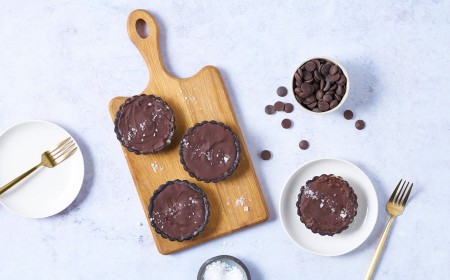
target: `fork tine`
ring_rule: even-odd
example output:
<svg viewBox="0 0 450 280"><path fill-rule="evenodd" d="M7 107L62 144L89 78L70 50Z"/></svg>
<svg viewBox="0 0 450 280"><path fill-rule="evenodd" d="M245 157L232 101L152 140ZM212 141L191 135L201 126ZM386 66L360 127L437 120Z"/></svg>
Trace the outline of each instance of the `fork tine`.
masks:
<svg viewBox="0 0 450 280"><path fill-rule="evenodd" d="M67 141L71 140L71 137L65 139L64 140L57 144L57 146L54 150L50 151L50 154L54 152L61 147L66 143L67 143Z"/></svg>
<svg viewBox="0 0 450 280"><path fill-rule="evenodd" d="M58 157L58 160L55 159L56 164L59 164L65 160L73 154L77 149L77 147L74 148L66 153Z"/></svg>
<svg viewBox="0 0 450 280"><path fill-rule="evenodd" d="M398 189L402 181L402 179L400 179L400 180L394 191L391 196L389 200L389 202L393 202L396 195Z"/></svg>
<svg viewBox="0 0 450 280"><path fill-rule="evenodd" d="M398 184L392 194L389 200L389 202L394 202L394 200L396 197L398 189L400 186L402 182L402 180L401 178Z"/></svg>
<svg viewBox="0 0 450 280"><path fill-rule="evenodd" d="M403 199L403 198L409 187L409 184L411 183L407 182L407 184L404 190L400 196L399 197L397 203L398 204L400 205L402 203Z"/></svg>
<svg viewBox="0 0 450 280"><path fill-rule="evenodd" d="M395 204L399 204L400 202L400 197L404 194L405 190L406 190L405 185L407 182L408 181L404 181L400 190L397 195L397 196L394 201Z"/></svg>
<svg viewBox="0 0 450 280"><path fill-rule="evenodd" d="M51 153L50 154L54 157L55 157L62 152L66 150L71 146L75 143L74 142L73 139L69 139L71 140L67 142L59 147Z"/></svg>
<svg viewBox="0 0 450 280"><path fill-rule="evenodd" d="M57 153L54 155L52 155L52 156L55 161L62 156L63 156L75 147L76 147L75 143L71 143L70 145L65 147Z"/></svg>
<svg viewBox="0 0 450 280"><path fill-rule="evenodd" d="M403 201L402 206L405 207L410 194L413 186L413 183L412 183L406 195L406 196Z"/></svg>

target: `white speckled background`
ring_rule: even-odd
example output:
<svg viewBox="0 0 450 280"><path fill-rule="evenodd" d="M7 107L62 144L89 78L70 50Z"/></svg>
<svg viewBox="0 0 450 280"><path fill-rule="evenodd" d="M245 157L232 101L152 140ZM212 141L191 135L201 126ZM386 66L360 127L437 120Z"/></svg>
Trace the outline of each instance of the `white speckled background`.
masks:
<svg viewBox="0 0 450 280"><path fill-rule="evenodd" d="M276 2L208 1L61 1L3 1L0 10L0 132L22 120L41 119L60 124L77 138L85 155L86 175L80 195L68 209L53 217L40 220L24 219L0 207L0 279L195 279L199 267L206 259L219 254L231 254L243 260L248 266L254 279L360 279L364 276L387 219L384 204L397 181L402 177L413 181L415 186L408 208L394 223L386 250L376 275L378 279L446 279L450 273L450 243L447 217L449 213L450 133L450 1L290 1ZM170 256L162 256L157 251L107 111L108 102L114 96L139 94L147 84L148 74L142 58L128 38L125 25L128 14L136 8L148 9L157 17L161 31L163 57L168 70L180 77L191 76L208 63L220 69L229 92L272 215L268 222ZM278 207L281 191L288 177L299 165L318 157L339 157L355 163L367 173L376 187L380 208L378 221L374 232L362 246L351 253L338 257L321 257L306 252L291 243L281 226ZM291 114L265 115L264 106L280 99L274 92L279 85L287 85L295 68L305 59L317 55L333 57L346 67L352 83L351 94L344 107L328 116L312 116L297 109ZM342 111L349 108L368 124L364 131L356 131L353 121L345 121ZM274 155L272 160L263 163L257 155L262 149L270 149ZM294 121L294 128L284 131L279 124L286 115ZM300 139L308 139L312 146L303 152L297 147ZM296 102L290 94L283 101Z"/></svg>

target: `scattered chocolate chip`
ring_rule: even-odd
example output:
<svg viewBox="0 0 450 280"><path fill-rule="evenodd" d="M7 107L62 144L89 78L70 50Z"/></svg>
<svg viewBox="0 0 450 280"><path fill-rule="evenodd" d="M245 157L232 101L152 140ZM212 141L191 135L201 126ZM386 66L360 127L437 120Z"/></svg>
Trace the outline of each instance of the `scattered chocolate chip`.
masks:
<svg viewBox="0 0 450 280"><path fill-rule="evenodd" d="M301 140L299 144L300 149L304 150L308 149L309 145L309 142L306 140Z"/></svg>
<svg viewBox="0 0 450 280"><path fill-rule="evenodd" d="M282 127L286 129L290 128L292 124L292 121L289 119L283 119L281 123Z"/></svg>
<svg viewBox="0 0 450 280"><path fill-rule="evenodd" d="M290 103L286 103L284 107L284 112L289 113L293 112L294 108L294 106Z"/></svg>
<svg viewBox="0 0 450 280"><path fill-rule="evenodd" d="M315 112L324 112L338 107L344 96L347 90L347 79L344 74L342 69L337 65L330 61L323 59L315 59L306 62L298 68L294 75L293 84L294 94L297 100L303 107Z"/></svg>
<svg viewBox="0 0 450 280"><path fill-rule="evenodd" d="M344 118L348 120L351 120L353 117L353 112L351 110L348 110L344 111Z"/></svg>
<svg viewBox="0 0 450 280"><path fill-rule="evenodd" d="M278 87L277 91L277 95L281 97L283 97L287 95L287 91L288 92L286 87L282 86L281 86L279 87ZM296 74L298 75L297 72ZM299 78L301 79L300 76Z"/></svg>
<svg viewBox="0 0 450 280"><path fill-rule="evenodd" d="M264 160L269 160L271 157L272 156L270 151L266 150L263 150L260 155L260 157Z"/></svg>
<svg viewBox="0 0 450 280"><path fill-rule="evenodd" d="M359 130L361 130L365 128L365 122L362 120L357 120L355 123L355 127Z"/></svg>
<svg viewBox="0 0 450 280"><path fill-rule="evenodd" d="M275 114L276 111L273 105L267 105L265 108L265 113L269 115Z"/></svg>
<svg viewBox="0 0 450 280"><path fill-rule="evenodd" d="M283 102L279 101L277 101L274 105L275 110L278 111L282 111L284 110L284 106L285 106Z"/></svg>

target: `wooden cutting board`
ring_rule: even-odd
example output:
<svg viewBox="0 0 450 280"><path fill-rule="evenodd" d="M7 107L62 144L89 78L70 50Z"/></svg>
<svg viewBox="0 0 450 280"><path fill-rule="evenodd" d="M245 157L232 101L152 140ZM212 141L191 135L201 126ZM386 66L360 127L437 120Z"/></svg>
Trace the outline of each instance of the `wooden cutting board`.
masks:
<svg viewBox="0 0 450 280"><path fill-rule="evenodd" d="M206 192L210 205L210 218L205 230L191 240L180 242L173 242L163 238L150 226L157 248L161 254L168 254L182 250L210 240L265 221L269 218L269 213L240 128L235 115L223 81L217 68L207 65L191 78L181 79L175 77L168 73L163 66L160 51L158 27L154 18L147 12L143 10L136 10L130 14L127 24L128 33L131 40L143 56L150 73L150 81L143 93L159 96L173 109L176 122L176 130L174 139L171 145L157 154L147 155L136 155L122 148L148 221L148 209L149 200L155 189L167 181L176 179L187 180L196 184ZM180 163L179 158L179 144L184 133L193 125L204 120L215 120L227 124L236 134L241 142L242 154L240 163L232 176L223 181L216 183L208 183L200 182L189 176ZM119 107L127 97L116 97L109 103L109 110L113 121ZM136 29L146 25L148 37Z"/></svg>

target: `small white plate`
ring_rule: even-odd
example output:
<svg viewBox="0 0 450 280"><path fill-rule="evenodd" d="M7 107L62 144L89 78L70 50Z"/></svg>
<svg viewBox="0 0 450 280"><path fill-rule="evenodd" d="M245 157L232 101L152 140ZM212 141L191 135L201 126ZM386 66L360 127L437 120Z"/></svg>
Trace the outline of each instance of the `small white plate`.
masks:
<svg viewBox="0 0 450 280"><path fill-rule="evenodd" d="M281 221L288 235L292 241L307 251L324 256L336 256L348 253L356 248L366 240L372 231L376 222L378 211L378 202L376 193L373 185L368 177L361 169L349 162L338 159L319 159L305 164L295 171L288 181L281 195L280 208ZM348 228L341 233L333 236L323 236L315 234L304 225L297 214L297 209L296 204L301 186L304 186L306 181L323 174L332 174L340 176L350 184L357 196L358 206L355 218Z"/></svg>
<svg viewBox="0 0 450 280"><path fill-rule="evenodd" d="M79 147L75 153L59 165L51 169L42 167L18 184L7 191L0 196L0 203L13 212L21 216L32 218L42 218L51 216L58 213L71 204L78 194L81 188L84 176L84 161ZM54 149L58 143L71 136L62 128L52 123L44 121L28 121L16 125L5 131L0 137L0 186L4 185L40 162L42 153L47 150Z"/></svg>

